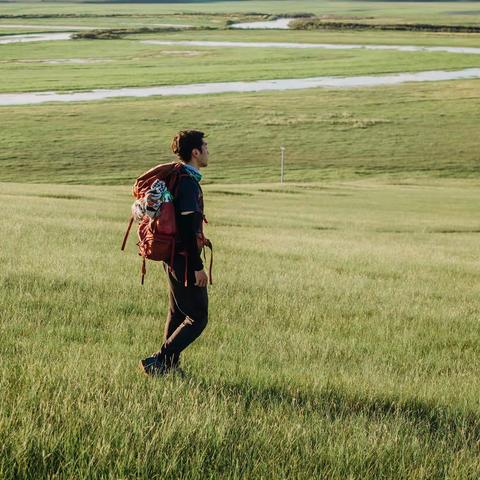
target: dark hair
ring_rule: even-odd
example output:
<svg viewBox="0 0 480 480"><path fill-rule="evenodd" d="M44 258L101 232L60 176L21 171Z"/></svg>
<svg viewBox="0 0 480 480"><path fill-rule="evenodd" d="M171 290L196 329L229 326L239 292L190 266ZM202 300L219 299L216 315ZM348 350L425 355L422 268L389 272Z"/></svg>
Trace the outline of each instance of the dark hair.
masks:
<svg viewBox="0 0 480 480"><path fill-rule="evenodd" d="M172 151L177 157L185 162L191 162L192 150L195 149L201 150L203 145L204 132L193 130L182 130L176 134L172 141L171 146Z"/></svg>

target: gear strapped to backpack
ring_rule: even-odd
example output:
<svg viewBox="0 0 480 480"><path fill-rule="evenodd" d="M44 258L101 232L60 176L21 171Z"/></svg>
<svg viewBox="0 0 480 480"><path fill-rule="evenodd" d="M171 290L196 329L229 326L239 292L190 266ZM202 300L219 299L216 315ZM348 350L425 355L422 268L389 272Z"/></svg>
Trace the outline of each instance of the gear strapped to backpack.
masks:
<svg viewBox="0 0 480 480"><path fill-rule="evenodd" d="M176 252L176 243L178 235L175 209L173 201L177 193L181 177L190 176L182 171L182 162L173 162L165 164L161 164L149 170L136 179L133 189L133 196L137 199L132 206L132 213L122 245L121 250L124 251L128 236L134 221L138 222L139 255L143 257L141 272L141 284L143 285L146 272L146 259L157 261L164 261L172 273L174 255L177 253L185 256L187 266L187 254L184 250ZM198 249L203 251L205 257L204 247L210 248L211 252L209 271L209 283L212 284L213 249L211 242L203 235L203 221L201 231L197 236ZM204 223L208 223L205 216L203 216ZM185 286L187 286L187 279L185 275Z"/></svg>

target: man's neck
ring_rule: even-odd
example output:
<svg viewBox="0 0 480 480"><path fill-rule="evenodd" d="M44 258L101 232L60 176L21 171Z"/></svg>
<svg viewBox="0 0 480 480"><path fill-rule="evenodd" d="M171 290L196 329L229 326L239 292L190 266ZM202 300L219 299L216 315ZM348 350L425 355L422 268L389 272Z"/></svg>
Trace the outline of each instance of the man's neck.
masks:
<svg viewBox="0 0 480 480"><path fill-rule="evenodd" d="M191 161L187 163L185 162L186 164L191 166L198 170L199 172L200 170L200 166L199 166L197 161L196 159L192 159Z"/></svg>

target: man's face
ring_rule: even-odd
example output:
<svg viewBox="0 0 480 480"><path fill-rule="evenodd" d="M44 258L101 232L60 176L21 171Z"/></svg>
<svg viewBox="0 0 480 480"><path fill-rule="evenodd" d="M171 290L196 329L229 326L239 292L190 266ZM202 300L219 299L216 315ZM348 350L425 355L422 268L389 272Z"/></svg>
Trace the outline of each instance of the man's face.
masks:
<svg viewBox="0 0 480 480"><path fill-rule="evenodd" d="M202 147L200 151L199 149L194 149L193 152L192 152L196 159L199 167L206 167L208 164L208 160L209 154L208 149L208 145L206 141L203 141Z"/></svg>

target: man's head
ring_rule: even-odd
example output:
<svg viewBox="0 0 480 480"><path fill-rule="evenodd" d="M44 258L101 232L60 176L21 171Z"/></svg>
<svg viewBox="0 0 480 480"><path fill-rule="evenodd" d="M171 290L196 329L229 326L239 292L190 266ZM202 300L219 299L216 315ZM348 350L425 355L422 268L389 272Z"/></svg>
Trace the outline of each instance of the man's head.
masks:
<svg viewBox="0 0 480 480"><path fill-rule="evenodd" d="M190 164L198 168L206 167L208 164L208 150L207 143L204 139L204 133L196 130L182 130L174 137L171 144L172 152L182 161Z"/></svg>

